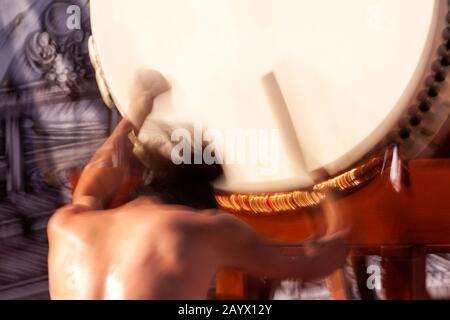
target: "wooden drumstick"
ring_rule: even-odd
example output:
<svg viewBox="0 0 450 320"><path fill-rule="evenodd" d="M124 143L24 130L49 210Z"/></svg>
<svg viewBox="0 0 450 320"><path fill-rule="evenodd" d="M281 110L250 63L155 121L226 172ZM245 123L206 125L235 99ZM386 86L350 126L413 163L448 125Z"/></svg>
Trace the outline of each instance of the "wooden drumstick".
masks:
<svg viewBox="0 0 450 320"><path fill-rule="evenodd" d="M305 159L305 154L301 147L301 145L291 116L289 110L278 81L274 72L271 72L262 78L263 85L275 118L279 125L282 138L287 142L289 156L298 160L302 168L310 174L313 175L308 168Z"/></svg>

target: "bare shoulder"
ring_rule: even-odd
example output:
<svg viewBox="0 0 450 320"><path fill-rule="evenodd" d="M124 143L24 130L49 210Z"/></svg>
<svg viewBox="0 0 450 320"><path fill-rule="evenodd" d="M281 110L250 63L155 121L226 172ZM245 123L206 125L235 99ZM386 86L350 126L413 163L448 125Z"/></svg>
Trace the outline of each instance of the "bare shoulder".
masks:
<svg viewBox="0 0 450 320"><path fill-rule="evenodd" d="M93 210L85 206L69 204L58 209L50 218L47 226L47 230L49 237L53 234L63 231L66 232L74 222L76 215L88 212Z"/></svg>
<svg viewBox="0 0 450 320"><path fill-rule="evenodd" d="M215 233L220 228L232 228L231 225L239 223L237 219L214 210L196 210L185 206L165 204L144 197L135 200L117 209L119 212L120 218L116 221L121 221L121 225L125 221L130 230L135 228L144 234L146 232L151 237L155 234L154 230L158 230L158 237L168 236L179 243L188 243L191 245L195 244L198 240L205 244L215 237Z"/></svg>

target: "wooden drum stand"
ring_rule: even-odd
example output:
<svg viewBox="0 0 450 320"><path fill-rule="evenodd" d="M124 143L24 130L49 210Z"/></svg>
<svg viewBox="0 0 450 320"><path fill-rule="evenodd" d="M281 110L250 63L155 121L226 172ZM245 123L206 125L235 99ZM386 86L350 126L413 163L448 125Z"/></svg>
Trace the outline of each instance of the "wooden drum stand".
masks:
<svg viewBox="0 0 450 320"><path fill-rule="evenodd" d="M450 252L450 159L413 160L405 170L408 176L400 192L396 192L389 181L389 171L379 172L367 185L342 197L337 197L323 203L319 208L305 208L283 214L272 215L266 214L249 214L244 210L240 212L228 204L228 211L235 214L265 236L279 240L297 242L318 234L323 234L327 228L326 217L329 213L336 213L344 220L352 225L352 229L349 240L352 247L352 259L362 299L370 299L375 297L375 293L366 286L367 271L363 257L370 255L381 255L383 274L382 278L383 290L386 299L423 299L428 297L425 284L426 277L425 270L426 254ZM217 299L260 299L268 298L268 282L259 281L237 270L226 269L218 273L216 287ZM328 286L334 299L348 299L343 272L339 271L328 279ZM234 200L234 205L239 205L238 201ZM228 198L223 196L222 202Z"/></svg>

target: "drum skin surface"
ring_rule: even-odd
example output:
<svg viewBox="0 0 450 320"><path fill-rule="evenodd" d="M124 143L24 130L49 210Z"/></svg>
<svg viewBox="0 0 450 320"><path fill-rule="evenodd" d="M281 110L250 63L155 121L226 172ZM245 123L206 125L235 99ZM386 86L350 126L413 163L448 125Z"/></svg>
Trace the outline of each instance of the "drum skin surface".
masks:
<svg viewBox="0 0 450 320"><path fill-rule="evenodd" d="M330 176L348 168L377 145L395 126L409 107L426 75L437 35L441 33L439 22L443 2L438 0L314 0L202 0L192 1L170 0L134 0L132 4L117 0L97 0L91 2L91 20L98 58L112 96L122 115L126 115L130 104L128 93L133 78L139 69L156 69L166 76L173 89L157 98L151 118L174 123L200 121L205 128L224 131L231 128L254 129L280 133L277 148L269 148L269 157L276 158L276 166L267 171L261 163L225 165L225 179L220 188L232 191L273 191L307 187L313 184L310 172L324 168ZM292 121L292 131L281 121L278 114L284 112ZM273 99L273 86L279 91L279 99ZM303 159L292 153L294 148ZM292 141L299 145L292 149Z"/></svg>

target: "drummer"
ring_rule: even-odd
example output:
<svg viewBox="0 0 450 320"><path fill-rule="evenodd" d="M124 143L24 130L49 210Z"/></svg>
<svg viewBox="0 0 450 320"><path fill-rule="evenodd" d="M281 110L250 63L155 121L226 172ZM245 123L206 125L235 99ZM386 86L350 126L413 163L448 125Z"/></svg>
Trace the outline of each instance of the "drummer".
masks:
<svg viewBox="0 0 450 320"><path fill-rule="evenodd" d="M49 278L50 294L53 299L205 299L214 274L219 268L227 266L240 268L252 275L276 279L295 278L306 280L323 278L341 266L346 258L347 251L343 234L338 234L313 242L305 243L303 253L286 255L280 248L282 244L262 238L243 222L233 216L216 210L211 182L221 174L221 168L213 165L189 165L175 166L156 149L146 149L146 167L135 157L129 136L130 132L138 132L145 118L151 111L154 98L169 89L167 82L158 72L150 72L135 92L133 107L127 118L123 119L110 137L97 152L83 171L73 195L72 203L59 209L51 219L48 226L49 246ZM141 186L137 188L127 203L114 208L113 201L124 185L136 185L137 178Z"/></svg>

